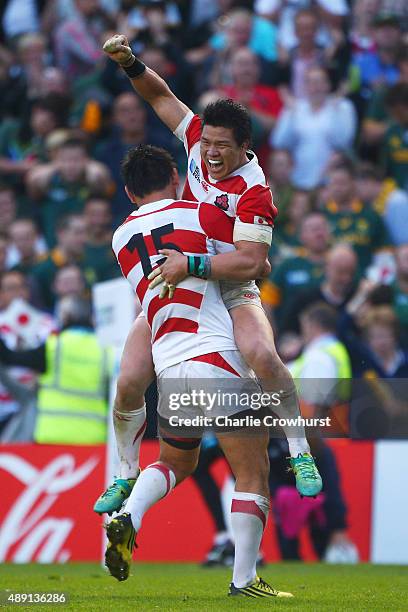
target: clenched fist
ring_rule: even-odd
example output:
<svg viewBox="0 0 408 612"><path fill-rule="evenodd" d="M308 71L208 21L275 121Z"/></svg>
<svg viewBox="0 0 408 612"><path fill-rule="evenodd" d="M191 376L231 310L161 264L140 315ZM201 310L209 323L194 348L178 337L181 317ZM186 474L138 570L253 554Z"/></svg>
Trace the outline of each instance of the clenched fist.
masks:
<svg viewBox="0 0 408 612"><path fill-rule="evenodd" d="M134 59L133 54L126 36L122 35L114 35L105 42L103 46L103 51L114 61L125 67L131 65Z"/></svg>

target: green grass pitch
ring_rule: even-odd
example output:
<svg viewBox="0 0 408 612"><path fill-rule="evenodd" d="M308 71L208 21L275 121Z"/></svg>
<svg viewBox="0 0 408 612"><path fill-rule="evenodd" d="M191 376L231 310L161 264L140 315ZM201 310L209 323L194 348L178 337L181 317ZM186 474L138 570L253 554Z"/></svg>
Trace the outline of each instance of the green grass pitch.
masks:
<svg viewBox="0 0 408 612"><path fill-rule="evenodd" d="M272 599L267 601L232 598L226 596L231 571L220 569L204 569L192 564L142 564L134 563L131 575L127 581L120 583L106 574L102 568L95 564L72 564L63 565L0 565L0 588L4 603L4 589L20 592L66 592L70 601L66 604L57 604L6 605L7 610L61 610L114 611L140 611L181 612L185 611L204 612L236 610L274 609L307 612L354 610L368 612L380 610L408 611L408 567L360 565L356 566L331 566L319 564L271 564L261 570L260 575L274 586L293 593L296 598L289 600Z"/></svg>

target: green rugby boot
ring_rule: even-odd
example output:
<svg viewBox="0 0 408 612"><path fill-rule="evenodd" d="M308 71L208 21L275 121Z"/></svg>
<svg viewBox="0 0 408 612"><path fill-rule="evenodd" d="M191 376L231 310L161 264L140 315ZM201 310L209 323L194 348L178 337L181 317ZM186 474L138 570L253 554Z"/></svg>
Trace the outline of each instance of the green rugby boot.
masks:
<svg viewBox="0 0 408 612"><path fill-rule="evenodd" d="M129 496L137 479L121 479L119 478L114 480L113 484L107 488L105 492L99 497L95 503L93 510L99 514L106 513L111 516L113 512L119 512L124 502ZM137 476L138 477L140 473L140 468Z"/></svg>
<svg viewBox="0 0 408 612"><path fill-rule="evenodd" d="M297 457L292 457L289 459L291 467L296 479L296 487L299 493L303 497L315 497L322 489L322 480L315 463L314 459L310 453L299 453Z"/></svg>
<svg viewBox="0 0 408 612"><path fill-rule="evenodd" d="M243 588L237 588L232 582L230 585L228 596L237 596L253 598L261 598L265 599L270 598L292 598L293 594L291 593L277 590L272 587L261 578L257 576L253 583Z"/></svg>
<svg viewBox="0 0 408 612"><path fill-rule="evenodd" d="M123 581L128 578L134 547L136 546L135 542L136 532L132 524L130 513L125 513L114 517L105 527L108 540L105 556L105 564L111 575L119 581Z"/></svg>

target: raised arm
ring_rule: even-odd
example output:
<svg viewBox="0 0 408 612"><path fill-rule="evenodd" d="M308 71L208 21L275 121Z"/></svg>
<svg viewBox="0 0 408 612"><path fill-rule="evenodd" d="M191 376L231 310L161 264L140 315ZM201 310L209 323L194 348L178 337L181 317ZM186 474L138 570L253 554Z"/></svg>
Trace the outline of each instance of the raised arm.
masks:
<svg viewBox="0 0 408 612"><path fill-rule="evenodd" d="M103 47L104 52L114 61L118 63L124 70L130 79L134 89L144 100L150 104L160 119L174 132L178 126L190 110L185 104L178 99L170 89L164 80L155 72L146 66L134 56L127 39L124 35L115 35L106 41Z"/></svg>

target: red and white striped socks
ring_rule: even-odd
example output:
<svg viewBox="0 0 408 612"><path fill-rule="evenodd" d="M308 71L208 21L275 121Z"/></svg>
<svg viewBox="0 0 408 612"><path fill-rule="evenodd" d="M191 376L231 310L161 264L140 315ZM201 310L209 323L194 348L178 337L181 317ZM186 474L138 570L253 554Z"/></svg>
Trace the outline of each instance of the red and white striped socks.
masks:
<svg viewBox="0 0 408 612"><path fill-rule="evenodd" d="M143 516L148 509L155 503L168 494L174 487L176 483L176 476L172 470L159 461L150 465L142 471L126 503L124 511L130 513L133 526L137 532L140 528Z"/></svg>
<svg viewBox="0 0 408 612"><path fill-rule="evenodd" d="M242 492L234 492L231 507L231 523L235 544L235 557L233 573L233 583L237 588L242 588L248 585L254 581L256 576L256 562L263 533L268 515L270 504L270 500L258 494Z"/></svg>
<svg viewBox="0 0 408 612"><path fill-rule="evenodd" d="M139 465L140 446L146 426L146 407L145 404L140 408L132 411L120 411L114 408L113 413L113 421L120 463L119 473L119 477L125 479L136 478L138 473Z"/></svg>

